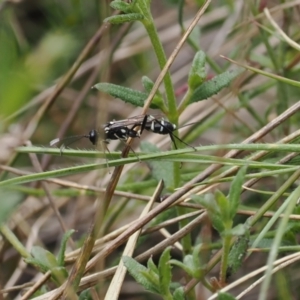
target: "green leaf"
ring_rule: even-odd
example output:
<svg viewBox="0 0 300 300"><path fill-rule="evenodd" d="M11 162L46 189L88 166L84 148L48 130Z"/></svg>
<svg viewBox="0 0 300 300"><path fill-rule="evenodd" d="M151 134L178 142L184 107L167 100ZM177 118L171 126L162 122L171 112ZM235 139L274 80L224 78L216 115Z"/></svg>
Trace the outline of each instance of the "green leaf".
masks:
<svg viewBox="0 0 300 300"><path fill-rule="evenodd" d="M31 258L25 258L24 261L28 264L30 264L37 267L40 271L41 270L42 273L46 273L48 270L48 269L45 265L41 264L40 263L39 261L34 259L35 258L29 257Z"/></svg>
<svg viewBox="0 0 300 300"><path fill-rule="evenodd" d="M68 277L68 273L66 269L63 267L55 267L51 269L51 272L52 278L57 284L59 286L65 282Z"/></svg>
<svg viewBox="0 0 300 300"><path fill-rule="evenodd" d="M85 289L87 290L84 290L80 293L79 298L79 300L93 300L91 296L90 289Z"/></svg>
<svg viewBox="0 0 300 300"><path fill-rule="evenodd" d="M216 201L218 206L221 213L220 214L223 221L223 223L228 223L226 222L231 221L230 214L230 205L228 200L224 194L221 191L217 190L216 189L215 195Z"/></svg>
<svg viewBox="0 0 300 300"><path fill-rule="evenodd" d="M176 289L173 294L173 300L184 300L185 298L184 288L182 287L180 287Z"/></svg>
<svg viewBox="0 0 300 300"><path fill-rule="evenodd" d="M230 218L232 218L235 216L238 209L238 207L240 203L240 198L243 187L242 186L245 178L247 167L248 166L243 166L236 175L231 185L228 197L230 206Z"/></svg>
<svg viewBox="0 0 300 300"><path fill-rule="evenodd" d="M145 76L143 76L142 79L142 83L145 90L148 94L150 93L154 85L154 83L149 77ZM159 91L156 93L159 93L161 95Z"/></svg>
<svg viewBox="0 0 300 300"><path fill-rule="evenodd" d="M193 255L193 265L195 270L194 271L194 277L198 279L200 279L202 276L202 267L200 257L200 253L199 255L202 245L201 243L194 247L192 255Z"/></svg>
<svg viewBox="0 0 300 300"><path fill-rule="evenodd" d="M179 261L175 260L171 260L170 263L177 266L181 268L190 276L195 278L199 280L200 279L202 278L202 271L200 259L199 254L200 249L202 245L201 243L194 248L193 253L192 255L189 254L184 257L183 262L183 263Z"/></svg>
<svg viewBox="0 0 300 300"><path fill-rule="evenodd" d="M159 274L160 291L164 296L170 295L170 286L172 274L171 271L170 257L170 253L171 247L167 247L163 252L160 257L158 266Z"/></svg>
<svg viewBox="0 0 300 300"><path fill-rule="evenodd" d="M111 16L109 17L104 19L103 22L105 22L113 24L121 24L127 22L140 21L144 19L144 17L142 14L136 13L130 13L122 15L117 15Z"/></svg>
<svg viewBox="0 0 300 300"><path fill-rule="evenodd" d="M72 229L72 230L67 231L64 235L62 239L62 240L59 252L57 256L58 265L60 266L64 266L65 252L66 248L66 244L71 235L76 231Z"/></svg>
<svg viewBox="0 0 300 300"><path fill-rule="evenodd" d="M201 264L199 255L202 245L200 242L199 244L194 247L192 255L193 255L193 259L194 263L195 264L199 267L200 267L200 263Z"/></svg>
<svg viewBox="0 0 300 300"><path fill-rule="evenodd" d="M228 234L232 236L240 236L245 234L245 233L248 229L246 225L244 224L238 224L238 225L234 227L229 230L226 230L226 234Z"/></svg>
<svg viewBox="0 0 300 300"><path fill-rule="evenodd" d="M14 191L0 189L1 196L0 207L0 225L7 220L15 209L18 204L23 200L23 197L21 193Z"/></svg>
<svg viewBox="0 0 300 300"><path fill-rule="evenodd" d="M125 255L122 259L125 266L132 277L147 290L152 292L155 293L159 293L159 289L157 285L152 283L155 279L156 278L150 277L149 278L150 272L146 267L142 265L132 258ZM158 281L158 275L157 277L157 283ZM153 272L151 272L152 276Z"/></svg>
<svg viewBox="0 0 300 300"><path fill-rule="evenodd" d="M148 279L149 284L147 285L151 288L148 289L147 287L144 288L154 293L161 294L160 288L159 277L151 271L147 270L149 271L143 271L141 272L141 276L144 276L147 281Z"/></svg>
<svg viewBox="0 0 300 300"><path fill-rule="evenodd" d="M194 263L193 256L190 254L189 254L184 257L183 262L189 269L194 270L195 266L194 268Z"/></svg>
<svg viewBox="0 0 300 300"><path fill-rule="evenodd" d="M194 195L193 194L191 198L206 209L207 209L208 212L215 214L220 215L220 211L218 206L215 200L214 195L210 194L206 194L203 198L203 196Z"/></svg>
<svg viewBox="0 0 300 300"><path fill-rule="evenodd" d="M167 189L173 189L175 185L174 182L174 175L173 177L174 169L174 165L173 163L169 161L165 161L161 160L162 161L148 161L147 163L150 167L152 171L152 175L157 181L164 180L164 183ZM154 145L148 142L141 142L140 147L142 151L147 152L155 153L156 152L160 152L161 150Z"/></svg>
<svg viewBox="0 0 300 300"><path fill-rule="evenodd" d="M261 239L256 246L256 248L270 248L272 247L273 239L267 238L263 239Z"/></svg>
<svg viewBox="0 0 300 300"><path fill-rule="evenodd" d="M49 269L51 271L53 280L59 285L60 285L65 281L68 276L67 270L63 267L64 263L64 256L66 245L68 239L75 230L69 230L64 236L62 240L62 244L58 255L58 259L50 252L38 246L34 246L31 251L32 257L25 260L28 263L32 264L36 266L45 274Z"/></svg>
<svg viewBox="0 0 300 300"><path fill-rule="evenodd" d="M190 260L192 263L192 259L191 255L187 255L184 259L184 262L181 262L177 260L172 259L171 261L170 259L170 264L177 266L180 268L182 268L189 276L193 277L194 272L193 265L191 268L191 265ZM189 261L189 264L185 263L188 261ZM188 258L186 257L189 256Z"/></svg>
<svg viewBox="0 0 300 300"><path fill-rule="evenodd" d="M38 246L34 246L31 251L32 257L30 258L26 258L25 261L26 262L35 266L41 270L41 272L45 273L48 271L54 271L52 275L52 279L59 285L59 283L56 278L66 278L65 274L57 275L60 273L55 273L55 268L59 267L55 256L50 252ZM55 276L58 275L57 277Z"/></svg>
<svg viewBox="0 0 300 300"><path fill-rule="evenodd" d="M206 56L204 52L202 51L198 51L195 56L193 60L192 66L189 73L188 84L190 89L193 90L200 86L206 78L207 75L205 70Z"/></svg>
<svg viewBox="0 0 300 300"><path fill-rule="evenodd" d="M34 297L42 296L48 292L49 292L49 290L46 285L42 285L39 289L34 292L31 298L32 299L36 298Z"/></svg>
<svg viewBox="0 0 300 300"><path fill-rule="evenodd" d="M38 246L34 246L31 251L32 257L28 258L25 259L26 262L33 265L37 267L42 271L40 272L46 273L47 271L51 271L51 276L54 282L59 286L65 281L68 276L68 274L65 268L60 266L58 266L58 263L55 256L50 252Z"/></svg>
<svg viewBox="0 0 300 300"><path fill-rule="evenodd" d="M212 222L213 227L221 234L224 230L225 229L224 227L223 220L221 216L221 212L219 207L215 200L214 196L211 194L206 194L205 197L194 195L191 198L201 205L206 209L207 209L208 214Z"/></svg>
<svg viewBox="0 0 300 300"><path fill-rule="evenodd" d="M174 292L176 289L181 287L182 285L178 282L171 282L170 287L171 292Z"/></svg>
<svg viewBox="0 0 300 300"><path fill-rule="evenodd" d="M111 7L116 10L119 10L125 13L130 13L132 12L131 5L123 1L112 1L110 4Z"/></svg>
<svg viewBox="0 0 300 300"><path fill-rule="evenodd" d="M226 87L240 74L244 71L243 69L239 68L239 69L231 71L227 71L214 77L214 78L205 82L197 88L196 88L189 101L189 104L203 100L204 100L216 94L221 90Z"/></svg>
<svg viewBox="0 0 300 300"><path fill-rule="evenodd" d="M153 105L158 108L164 112L168 111L167 110L165 106L165 105L162 94L161 94L158 89L151 103ZM149 78L147 76L143 76L142 79L142 83L144 88L148 95L151 91L154 85L153 81Z"/></svg>
<svg viewBox="0 0 300 300"><path fill-rule="evenodd" d="M209 215L212 223L212 226L220 233L218 234L222 234L223 233L225 229L224 224L220 216L219 215L215 215L210 213Z"/></svg>
<svg viewBox="0 0 300 300"><path fill-rule="evenodd" d="M127 256L124 256L122 259L124 264L130 273L131 275L131 271L133 273L137 273L143 271L147 271L147 268L132 258Z"/></svg>
<svg viewBox="0 0 300 300"><path fill-rule="evenodd" d="M135 106L143 107L144 103L148 96L147 94L139 91L128 88L113 84L109 83L99 83L91 87L108 94L112 96L112 97L119 98L125 102L130 103ZM154 109L158 107L154 104L153 104L149 106Z"/></svg>
<svg viewBox="0 0 300 300"><path fill-rule="evenodd" d="M158 273L158 269L157 267L154 263L152 259L152 258L151 256L148 260L147 265L148 269L157 274L158 275L159 271Z"/></svg>
<svg viewBox="0 0 300 300"><path fill-rule="evenodd" d="M244 235L238 238L232 247L229 254L228 259L228 265L227 272L226 276L227 278L237 272L238 268L239 269L243 262L243 260L247 252L247 251L249 244L249 231L246 231L248 232Z"/></svg>
<svg viewBox="0 0 300 300"><path fill-rule="evenodd" d="M236 300L236 298L231 295L227 293L220 292L218 295L218 298L216 299L221 300Z"/></svg>
<svg viewBox="0 0 300 300"><path fill-rule="evenodd" d="M39 246L33 246L31 252L33 259L36 263L37 266L41 266L41 269L46 271L50 270L55 267L58 267L58 264L55 256L50 252Z"/></svg>
<svg viewBox="0 0 300 300"><path fill-rule="evenodd" d="M300 225L298 221L292 221L290 222L289 222L285 229L285 231L286 233L291 232L295 234L296 234L300 233ZM295 209L294 214L298 214L300 213L296 210ZM298 209L298 206L297 207Z"/></svg>

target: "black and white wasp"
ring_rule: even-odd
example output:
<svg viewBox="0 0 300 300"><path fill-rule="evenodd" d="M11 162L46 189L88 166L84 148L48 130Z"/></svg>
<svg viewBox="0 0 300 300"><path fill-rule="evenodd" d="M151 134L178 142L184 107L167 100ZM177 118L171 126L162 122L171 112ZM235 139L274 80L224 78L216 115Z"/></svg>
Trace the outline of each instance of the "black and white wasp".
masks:
<svg viewBox="0 0 300 300"><path fill-rule="evenodd" d="M103 125L104 137L105 138L101 141L108 145L111 140L120 140L125 142L130 138L135 138L140 137L144 130L146 130L155 133L164 135L168 134L176 149L177 147L175 140L176 139L188 146L190 146L183 141L172 133L176 130L176 125L170 122L162 117L156 117L152 115L140 115L126 119L117 121L111 121ZM94 129L86 135L82 135L61 139L58 138L51 141L49 146L52 146L62 141L72 139L71 143L79 139L84 138L88 138L93 145L97 144L102 133ZM65 147L65 145L62 145L61 149ZM139 127L136 131L135 129Z"/></svg>

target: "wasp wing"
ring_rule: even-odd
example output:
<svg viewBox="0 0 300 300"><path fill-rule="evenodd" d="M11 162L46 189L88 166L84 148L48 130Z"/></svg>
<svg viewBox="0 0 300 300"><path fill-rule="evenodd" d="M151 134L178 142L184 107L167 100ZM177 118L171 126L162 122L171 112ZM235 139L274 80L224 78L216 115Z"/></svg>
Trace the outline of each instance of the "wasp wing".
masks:
<svg viewBox="0 0 300 300"><path fill-rule="evenodd" d="M121 120L111 121L103 125L103 127L108 127L111 129L122 127L135 126L141 126L146 117L147 119L147 115L138 115L140 116L136 116L129 118Z"/></svg>

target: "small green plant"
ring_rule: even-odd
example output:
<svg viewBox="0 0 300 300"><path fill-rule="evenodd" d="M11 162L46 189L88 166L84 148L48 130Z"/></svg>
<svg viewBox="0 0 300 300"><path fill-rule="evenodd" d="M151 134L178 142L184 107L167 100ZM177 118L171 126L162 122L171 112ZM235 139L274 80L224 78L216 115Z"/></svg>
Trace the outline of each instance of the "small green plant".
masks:
<svg viewBox="0 0 300 300"><path fill-rule="evenodd" d="M140 264L136 261L130 257L123 257L123 261L129 272L135 279L139 283L147 290L153 293L160 295L163 299L168 300L174 299L179 300L184 299L184 292L183 288L178 284L172 283L171 279L172 277L170 258L171 258L170 253L171 248L166 248L160 257L159 261L158 266L154 265L152 258L149 259L146 267Z"/></svg>
<svg viewBox="0 0 300 300"><path fill-rule="evenodd" d="M66 281L67 277L68 277L68 273L65 267L65 256L66 244L71 235L74 233L74 230L71 230L65 233L63 237L58 255L56 257L50 252L39 246L34 246L31 251L31 257L26 258L25 261L29 264L36 266L42 273L46 273L50 270L52 280L59 286Z"/></svg>
<svg viewBox="0 0 300 300"><path fill-rule="evenodd" d="M246 235L249 236L247 223L244 225L240 224L234 227L233 224L234 217L236 216L240 202L242 188L247 168L245 166L240 169L232 183L229 193L227 198L221 191L216 191L215 195L208 195L209 197L202 198L198 196L194 196L194 199L207 209L207 212L211 220L213 226L218 232L222 238L222 256L219 281L221 286L225 285L228 272L228 268L229 252L232 245L232 241L233 237ZM242 248L240 243L235 245L235 250L231 252L230 265L231 270L234 264L234 272L241 265L243 257L245 256L247 248L247 242L242 244ZM240 241L244 241L243 237Z"/></svg>

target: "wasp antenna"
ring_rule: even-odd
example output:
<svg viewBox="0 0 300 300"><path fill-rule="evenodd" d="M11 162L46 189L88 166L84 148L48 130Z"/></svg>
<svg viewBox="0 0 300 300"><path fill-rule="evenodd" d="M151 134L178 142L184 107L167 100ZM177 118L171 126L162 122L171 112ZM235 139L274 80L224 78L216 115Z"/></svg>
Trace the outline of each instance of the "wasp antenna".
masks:
<svg viewBox="0 0 300 300"><path fill-rule="evenodd" d="M79 140L83 138L90 138L90 135L79 135L75 136L70 136L65 138L59 139L61 138L57 138L49 142L50 146L53 146L60 142L63 142L60 147L60 155L62 155L64 149L74 142Z"/></svg>
<svg viewBox="0 0 300 300"><path fill-rule="evenodd" d="M169 134L170 138L173 143L176 150L178 149L174 138L174 137L178 138L171 132ZM182 142L180 139L179 140Z"/></svg>
<svg viewBox="0 0 300 300"><path fill-rule="evenodd" d="M193 151L197 151L197 150L194 146L190 145L189 144L185 142L181 139L172 133L168 134L174 138L172 139L171 137L171 141L172 140L174 144L176 149L177 149L175 142L175 141L174 137L175 138L180 141L180 142L193 149L195 150Z"/></svg>
<svg viewBox="0 0 300 300"><path fill-rule="evenodd" d="M194 122L186 124L185 124L179 127L179 129L182 128L189 126L196 125L194 124L198 124L201 122Z"/></svg>

